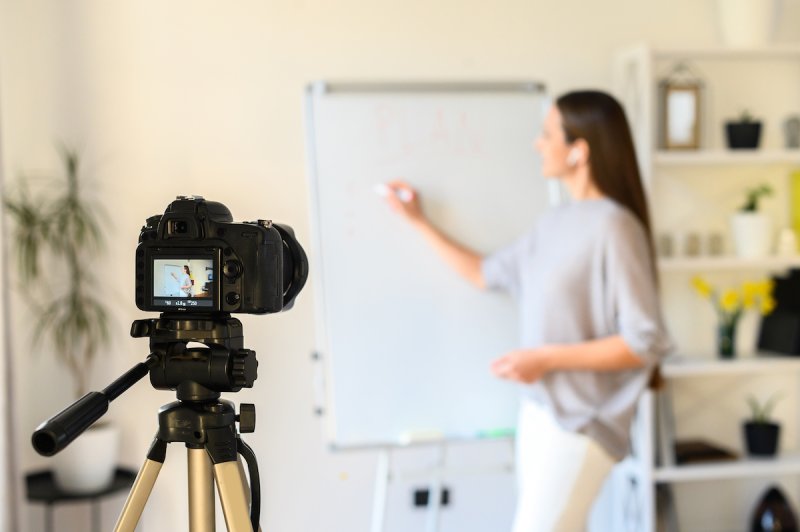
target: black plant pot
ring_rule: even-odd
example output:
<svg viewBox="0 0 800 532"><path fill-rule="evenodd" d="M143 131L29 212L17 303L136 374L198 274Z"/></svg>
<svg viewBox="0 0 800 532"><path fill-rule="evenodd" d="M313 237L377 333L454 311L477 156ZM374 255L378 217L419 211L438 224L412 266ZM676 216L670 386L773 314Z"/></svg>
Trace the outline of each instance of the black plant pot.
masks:
<svg viewBox="0 0 800 532"><path fill-rule="evenodd" d="M748 455L761 456L773 456L776 454L780 431L780 426L773 423L764 423L748 422L744 424L744 430Z"/></svg>
<svg viewBox="0 0 800 532"><path fill-rule="evenodd" d="M762 122L749 122L745 123L739 122L727 122L726 129L728 147L732 149L753 149L758 148L762 126Z"/></svg>

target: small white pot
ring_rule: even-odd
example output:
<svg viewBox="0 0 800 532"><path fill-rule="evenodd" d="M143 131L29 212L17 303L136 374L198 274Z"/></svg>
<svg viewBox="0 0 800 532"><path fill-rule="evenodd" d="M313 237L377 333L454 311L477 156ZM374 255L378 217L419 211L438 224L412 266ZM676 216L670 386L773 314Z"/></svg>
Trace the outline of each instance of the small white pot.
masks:
<svg viewBox="0 0 800 532"><path fill-rule="evenodd" d="M781 5L781 0L717 0L717 9L720 33L723 43L728 46L736 48L761 47L770 43L774 34Z"/></svg>
<svg viewBox="0 0 800 532"><path fill-rule="evenodd" d="M97 427L92 427L87 430L53 458L54 479L59 488L65 492L72 493L88 493L102 490L108 487L113 480L118 461L119 449L119 429L111 424L104 424Z"/></svg>
<svg viewBox="0 0 800 532"><path fill-rule="evenodd" d="M737 212L731 219L731 225L736 255L741 258L761 258L770 255L771 245L773 241L771 218L759 212Z"/></svg>

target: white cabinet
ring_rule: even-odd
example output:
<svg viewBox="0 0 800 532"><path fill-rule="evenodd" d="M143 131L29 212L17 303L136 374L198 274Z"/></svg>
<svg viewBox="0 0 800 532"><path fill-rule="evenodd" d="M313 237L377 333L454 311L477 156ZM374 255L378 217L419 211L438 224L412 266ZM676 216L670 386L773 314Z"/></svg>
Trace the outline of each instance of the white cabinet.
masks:
<svg viewBox="0 0 800 532"><path fill-rule="evenodd" d="M660 50L641 45L617 53L613 66L614 94L622 101L631 124L645 186L648 192L656 238L666 233L676 238L676 256L658 259L667 322L676 341L678 357L668 360L662 368L667 384L663 392L643 396L634 428L634 454L619 467L614 479L619 530L656 530L656 486L669 486L673 491L681 530L712 530L748 529L748 516L765 485L774 480L783 486L797 510L800 497L800 439L797 422L800 417L800 358L754 357L752 344L735 361L716 360L713 348L714 315L707 303L698 300L689 287L689 278L699 273L723 284L735 279L760 277L800 266L800 258L771 257L745 261L732 256L728 226L729 217L743 201L745 189L766 181L776 192L764 205L776 228L791 226L789 173L800 168L800 150L784 149L783 122L790 114L800 115L800 45L749 50L709 49ZM740 424L748 412L741 395L768 391L779 388L788 396L781 402L782 452L778 458L678 466L671 457L674 437L685 437L703 431L714 441L741 452ZM687 62L705 81L701 113L701 149L669 152L658 148L658 83L678 62ZM725 148L723 122L738 115L744 108L765 122L760 149L751 151L732 151ZM724 235L727 252L721 256L684 256L678 241L686 235ZM626 515L625 500L637 500L637 516Z"/></svg>

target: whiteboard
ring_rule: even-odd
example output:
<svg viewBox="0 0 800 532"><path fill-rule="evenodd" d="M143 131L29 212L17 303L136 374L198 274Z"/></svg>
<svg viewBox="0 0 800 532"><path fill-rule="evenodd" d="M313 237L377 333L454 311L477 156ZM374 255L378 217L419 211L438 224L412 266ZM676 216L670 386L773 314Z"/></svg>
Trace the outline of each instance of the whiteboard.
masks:
<svg viewBox="0 0 800 532"><path fill-rule="evenodd" d="M160 295L171 297L181 297L185 295L181 290L181 283L179 280L184 272L182 266L176 265L166 264L160 272L156 272L155 278L159 276L163 277L162 288Z"/></svg>
<svg viewBox="0 0 800 532"><path fill-rule="evenodd" d="M482 84L315 84L308 86L306 98L312 237L310 262L315 289L318 355L324 370L324 406L330 443L337 447L403 444L416 433L439 434L448 439L474 438L484 431L515 427L519 388L493 377L488 367L493 359L518 345L518 312L508 295L478 291L450 270L416 232L386 205L374 190L375 184L402 177L419 190L427 216L450 236L485 254L512 242L531 228L538 214L554 201L554 194L539 174L540 164L532 143L540 132L546 100L542 86L536 83Z"/></svg>

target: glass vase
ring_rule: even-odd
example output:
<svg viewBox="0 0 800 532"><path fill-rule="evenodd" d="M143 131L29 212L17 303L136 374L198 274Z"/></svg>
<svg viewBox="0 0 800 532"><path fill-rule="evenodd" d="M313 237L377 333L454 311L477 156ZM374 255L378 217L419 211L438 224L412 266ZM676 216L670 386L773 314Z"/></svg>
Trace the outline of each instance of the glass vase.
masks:
<svg viewBox="0 0 800 532"><path fill-rule="evenodd" d="M731 359L735 357L736 335L736 331L737 321L731 321L729 322L723 322L719 324L717 334L718 356L723 359Z"/></svg>

